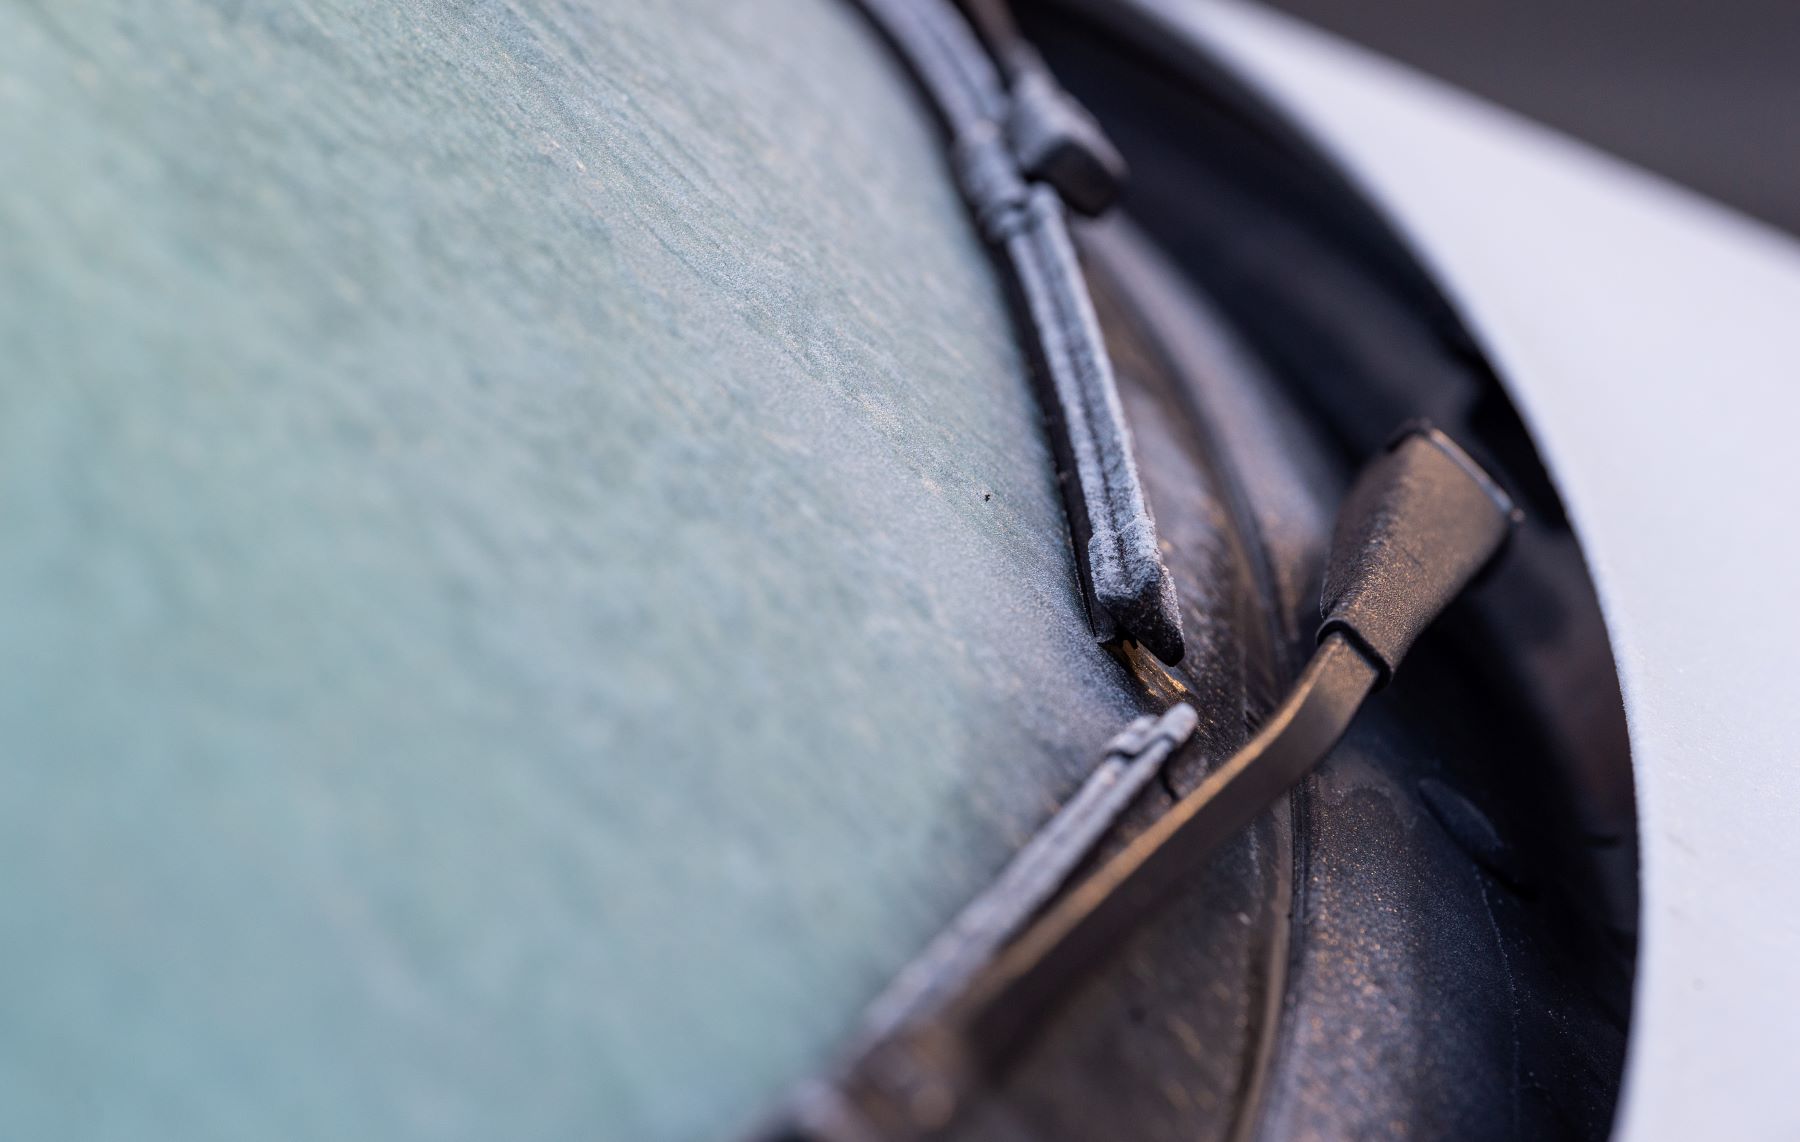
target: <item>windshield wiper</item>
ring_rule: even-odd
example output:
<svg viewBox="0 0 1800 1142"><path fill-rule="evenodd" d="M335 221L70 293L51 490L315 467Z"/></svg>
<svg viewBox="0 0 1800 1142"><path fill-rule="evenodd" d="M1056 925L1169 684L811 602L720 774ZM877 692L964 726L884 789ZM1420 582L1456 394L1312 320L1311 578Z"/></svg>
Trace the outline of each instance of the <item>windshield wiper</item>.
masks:
<svg viewBox="0 0 1800 1142"><path fill-rule="evenodd" d="M978 969L953 973L960 990L944 996L939 988L882 1020L876 1037L861 1041L837 1075L806 1087L791 1107L792 1121L779 1136L835 1142L926 1137L950 1125L972 1094L999 1074L1030 1031L1082 977L1173 895L1213 852L1321 760L1337 742L1366 698L1389 680L1416 639L1500 551L1518 518L1512 502L1479 465L1449 438L1426 424L1408 427L1364 470L1340 509L1328 558L1318 648L1293 690L1258 733L1119 853L1036 918ZM1032 843L1022 851L1001 882L1043 884L1030 866L1049 859L1058 884L1073 865L1067 846ZM1045 834L1071 835L1061 813L1046 826ZM1185 737L1191 711L1170 727Z"/></svg>

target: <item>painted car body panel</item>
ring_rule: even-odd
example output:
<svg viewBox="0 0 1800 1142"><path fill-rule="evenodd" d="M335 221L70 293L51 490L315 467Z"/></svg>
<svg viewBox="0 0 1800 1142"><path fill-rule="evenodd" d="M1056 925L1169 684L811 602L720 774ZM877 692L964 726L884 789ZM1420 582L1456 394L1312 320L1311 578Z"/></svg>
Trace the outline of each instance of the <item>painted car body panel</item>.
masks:
<svg viewBox="0 0 1800 1142"><path fill-rule="evenodd" d="M1787 237L1505 112L1268 11L1222 1L1181 5L1151 0L1145 5L1188 30L1292 117L1386 212L1461 311L1519 407L1564 498L1595 575L1621 674L1639 798L1642 875L1641 946L1629 1060L1616 1134L1626 1140L1795 1137L1800 1125L1790 1082L1800 1051L1800 906L1791 871L1800 863L1799 703L1792 694L1800 621L1790 597L1800 577L1800 453L1791 436L1800 408L1800 247Z"/></svg>

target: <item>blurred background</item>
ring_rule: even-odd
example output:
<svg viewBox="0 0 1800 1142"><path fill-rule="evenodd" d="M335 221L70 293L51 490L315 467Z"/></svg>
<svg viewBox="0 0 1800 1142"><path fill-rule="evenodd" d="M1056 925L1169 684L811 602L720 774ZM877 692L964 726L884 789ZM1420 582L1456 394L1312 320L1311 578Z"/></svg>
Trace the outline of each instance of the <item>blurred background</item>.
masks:
<svg viewBox="0 0 1800 1142"><path fill-rule="evenodd" d="M1794 233L1800 228L1800 0L1268 0L1277 7L1576 136Z"/></svg>

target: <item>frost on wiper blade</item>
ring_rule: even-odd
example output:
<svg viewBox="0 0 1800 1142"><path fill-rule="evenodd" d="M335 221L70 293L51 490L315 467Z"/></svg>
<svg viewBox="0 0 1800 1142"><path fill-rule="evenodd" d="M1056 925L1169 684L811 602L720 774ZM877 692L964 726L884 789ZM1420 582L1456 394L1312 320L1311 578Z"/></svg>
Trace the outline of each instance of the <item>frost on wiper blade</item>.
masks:
<svg viewBox="0 0 1800 1142"><path fill-rule="evenodd" d="M908 63L947 129L956 179L984 237L1001 257L1022 299L1060 473L1085 598L1097 637L1135 640L1171 666L1185 653L1178 602L1141 485L1109 357L1068 231L1064 201L1097 211L1114 197L1123 165L1090 117L1056 84L1035 54L1006 24L984 19L984 29L1000 47L997 64L957 10L944 0L858 0Z"/></svg>

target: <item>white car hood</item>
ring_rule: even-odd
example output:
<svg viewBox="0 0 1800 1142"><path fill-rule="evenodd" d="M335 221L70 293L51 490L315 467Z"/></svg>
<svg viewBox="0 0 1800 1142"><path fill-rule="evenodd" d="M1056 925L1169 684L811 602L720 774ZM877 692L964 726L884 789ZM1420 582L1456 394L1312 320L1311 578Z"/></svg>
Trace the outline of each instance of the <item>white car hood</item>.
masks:
<svg viewBox="0 0 1800 1142"><path fill-rule="evenodd" d="M1800 440L1800 247L1780 234L1486 104L1277 15L1217 1L1162 6L1306 129L1380 205L1436 276L1503 378L1563 495L1594 572L1621 674L1639 798L1643 895L1639 971L1618 1137L1629 1140L1800 1137L1800 885L1800 698L1794 694L1800 615L1792 599L1800 578Z"/></svg>

